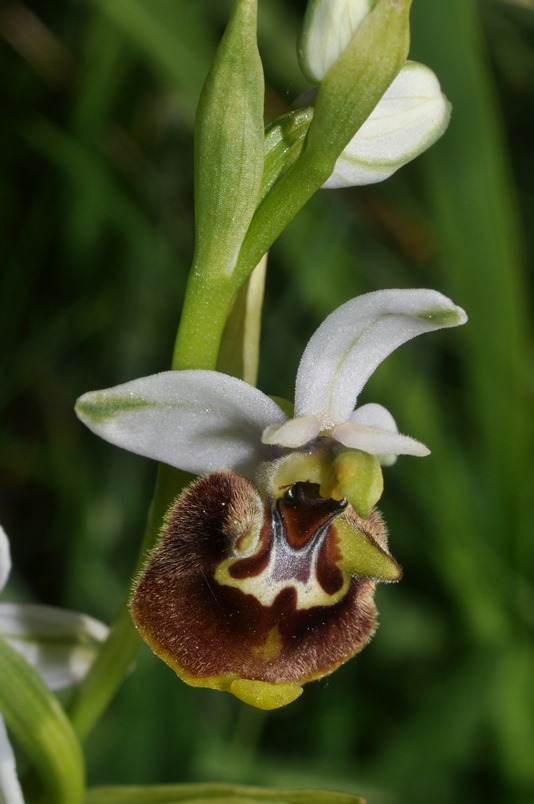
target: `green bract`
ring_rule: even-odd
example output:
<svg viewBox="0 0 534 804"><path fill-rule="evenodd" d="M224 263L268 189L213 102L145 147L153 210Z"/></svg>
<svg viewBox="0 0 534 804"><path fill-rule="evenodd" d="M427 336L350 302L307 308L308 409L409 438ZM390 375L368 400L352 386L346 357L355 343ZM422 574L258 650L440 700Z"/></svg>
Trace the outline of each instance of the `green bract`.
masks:
<svg viewBox="0 0 534 804"><path fill-rule="evenodd" d="M387 90L371 114L337 160L334 171L323 187L330 188L365 185L382 181L430 147L446 130L450 116L450 105L441 91L439 82L433 71L424 65L409 60Z"/></svg>
<svg viewBox="0 0 534 804"><path fill-rule="evenodd" d="M203 351L202 363L215 368L217 351L225 321L235 294L246 277L236 280L234 274L242 243L259 200L263 171L264 136L263 131L263 70L256 43L257 3L253 0L236 0L233 13L218 50L214 65L206 81L198 108L195 135L195 201L196 235L195 253L182 315L182 324L175 348L174 363L175 368L186 368L190 364L198 365L198 352ZM206 311L210 312L199 318L198 309Z"/></svg>
<svg viewBox="0 0 534 804"><path fill-rule="evenodd" d="M46 788L51 803L58 804L79 804L82 799L84 783L84 767L81 749L71 725L57 699L46 687L37 672L7 643L0 639L0 709L8 727L39 773Z"/></svg>
<svg viewBox="0 0 534 804"><path fill-rule="evenodd" d="M215 277L232 275L241 244L257 204L263 172L263 70L256 43L256 2L252 0L239 0L220 45L214 65L206 81L198 108L195 135L195 195L196 241L195 267Z"/></svg>
<svg viewBox="0 0 534 804"><path fill-rule="evenodd" d="M268 804L364 804L364 800L358 796L337 792L301 789L295 790L264 788L225 784L186 784L182 785L163 785L144 787L129 786L125 787L100 787L89 789L84 804L194 804L259 804L263 803Z"/></svg>

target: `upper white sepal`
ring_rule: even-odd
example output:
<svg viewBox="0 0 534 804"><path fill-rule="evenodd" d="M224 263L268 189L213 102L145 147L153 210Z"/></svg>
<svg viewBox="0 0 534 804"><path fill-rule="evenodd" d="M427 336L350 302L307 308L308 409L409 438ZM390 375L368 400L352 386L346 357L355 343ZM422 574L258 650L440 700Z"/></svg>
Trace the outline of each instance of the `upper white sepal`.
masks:
<svg viewBox="0 0 534 804"><path fill-rule="evenodd" d="M295 396L295 417L317 416L321 423L321 430L328 430L349 421L354 410L358 396L368 379L383 360L401 344L422 333L461 324L466 321L466 313L440 292L427 289L391 289L368 293L346 302L326 318L310 339L300 362L297 374Z"/></svg>

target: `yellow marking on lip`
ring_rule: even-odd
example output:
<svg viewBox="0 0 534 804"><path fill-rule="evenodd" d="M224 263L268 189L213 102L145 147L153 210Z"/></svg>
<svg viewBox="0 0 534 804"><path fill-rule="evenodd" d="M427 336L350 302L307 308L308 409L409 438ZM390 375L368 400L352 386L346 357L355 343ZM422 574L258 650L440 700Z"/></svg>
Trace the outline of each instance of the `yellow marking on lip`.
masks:
<svg viewBox="0 0 534 804"><path fill-rule="evenodd" d="M302 694L303 689L299 684L285 683L272 683L255 680L245 679L237 679L230 684L228 691L243 702L260 709L269 710L280 708L292 702Z"/></svg>
<svg viewBox="0 0 534 804"><path fill-rule="evenodd" d="M281 653L283 646L283 641L278 626L275 626L270 629L263 644L252 648L253 655L263 660L268 661L277 658Z"/></svg>

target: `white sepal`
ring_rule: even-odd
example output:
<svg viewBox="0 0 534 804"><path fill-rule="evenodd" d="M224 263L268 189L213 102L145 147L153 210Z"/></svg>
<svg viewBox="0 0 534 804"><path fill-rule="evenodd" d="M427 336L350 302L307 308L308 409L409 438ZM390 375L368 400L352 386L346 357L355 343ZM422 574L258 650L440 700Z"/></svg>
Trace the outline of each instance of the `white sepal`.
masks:
<svg viewBox="0 0 534 804"><path fill-rule="evenodd" d="M105 390L83 394L76 406L77 416L97 435L118 446L196 474L230 468L246 476L253 476L255 468L266 456L261 441L262 434L269 425L283 422L288 418L276 403L256 388L236 378L214 371L188 370L165 372L136 380Z"/></svg>
<svg viewBox="0 0 534 804"><path fill-rule="evenodd" d="M324 430L349 421L358 396L368 379L382 361L401 344L420 334L445 327L460 325L466 321L466 313L438 291L422 289L399 289L372 292L358 297L344 304L327 317L309 341L298 368L295 395L295 417L318 416Z"/></svg>

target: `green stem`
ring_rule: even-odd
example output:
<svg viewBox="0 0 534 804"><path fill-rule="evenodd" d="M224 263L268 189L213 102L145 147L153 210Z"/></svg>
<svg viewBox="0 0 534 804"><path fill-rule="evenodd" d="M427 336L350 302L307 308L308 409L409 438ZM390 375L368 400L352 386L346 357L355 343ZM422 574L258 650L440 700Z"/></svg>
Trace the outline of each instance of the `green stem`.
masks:
<svg viewBox="0 0 534 804"><path fill-rule="evenodd" d="M129 592L123 602L107 639L103 645L84 680L77 690L68 710L75 731L80 739L86 738L109 704L128 672L141 644L129 612ZM134 573L134 578L142 568L147 553L154 545L157 539L164 514L172 500L187 481L188 475L165 465L160 465L146 527Z"/></svg>
<svg viewBox="0 0 534 804"><path fill-rule="evenodd" d="M98 721L122 683L134 660L140 645L140 640L129 614L129 592L123 602L108 636L83 682L77 690L69 708L69 712L75 731L82 740L86 737ZM229 281L206 286L201 275L192 269L172 363L173 370L189 368L215 369L222 334L235 292ZM163 517L170 504L190 478L188 474L160 464L153 497L134 575L138 574L146 559L146 555L156 543Z"/></svg>
<svg viewBox="0 0 534 804"><path fill-rule="evenodd" d="M189 278L171 366L173 370L194 369L215 370L221 341L228 314L231 308L234 296L238 289L238 285L229 279L206 279L206 272L198 271L194 263Z"/></svg>

